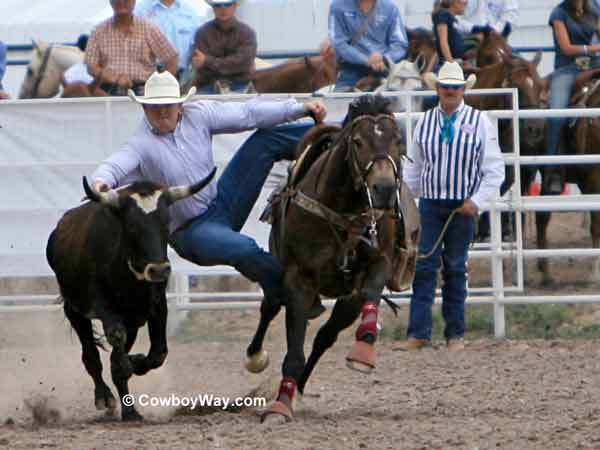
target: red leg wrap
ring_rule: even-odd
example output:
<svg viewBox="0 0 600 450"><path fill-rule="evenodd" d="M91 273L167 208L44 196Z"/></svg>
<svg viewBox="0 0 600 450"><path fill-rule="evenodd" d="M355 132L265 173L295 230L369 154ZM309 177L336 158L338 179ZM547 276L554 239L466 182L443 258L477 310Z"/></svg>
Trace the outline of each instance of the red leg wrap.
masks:
<svg viewBox="0 0 600 450"><path fill-rule="evenodd" d="M294 396L296 389L297 382L293 378L289 377L284 377L281 382L279 391L277 399L291 406Z"/></svg>
<svg viewBox="0 0 600 450"><path fill-rule="evenodd" d="M362 318L361 323L358 328L356 332L356 339L360 341L364 339L368 335L372 335L376 339L378 334L377 325L378 309L378 305L371 303L365 303L362 308Z"/></svg>

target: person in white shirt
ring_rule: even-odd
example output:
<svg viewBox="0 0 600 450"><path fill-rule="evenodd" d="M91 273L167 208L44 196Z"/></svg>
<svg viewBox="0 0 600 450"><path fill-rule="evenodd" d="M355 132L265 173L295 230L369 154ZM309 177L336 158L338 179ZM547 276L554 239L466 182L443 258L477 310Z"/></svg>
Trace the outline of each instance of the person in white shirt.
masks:
<svg viewBox="0 0 600 450"><path fill-rule="evenodd" d="M475 33L492 30L506 37L508 37L517 24L519 4L517 0L468 0L464 14L459 19L459 28L466 33Z"/></svg>
<svg viewBox="0 0 600 450"><path fill-rule="evenodd" d="M497 131L485 112L474 109L463 102L465 89L472 87L477 79L472 75L465 81L462 69L457 62L445 62L437 75L426 73L425 80L429 87L436 89L440 104L427 111L415 127L413 140L403 172L403 179L414 195L420 198L421 234L419 253L428 256L417 261L416 272L412 286L413 294L411 301L407 341L401 344L399 350L415 350L431 345L432 323L432 306L434 301L438 272L443 261L442 311L445 324L444 332L449 352L464 349L465 311L468 249L474 233L474 221L480 208L495 198L504 179L505 169L498 142ZM444 231L440 244L434 245Z"/></svg>
<svg viewBox="0 0 600 450"><path fill-rule="evenodd" d="M83 62L74 64L65 71L62 76L61 82L63 89L62 98L77 97L100 96L107 96L108 94L98 87L94 85L94 79L89 73L86 64ZM89 35L83 34L79 36L76 46L83 52L85 52Z"/></svg>

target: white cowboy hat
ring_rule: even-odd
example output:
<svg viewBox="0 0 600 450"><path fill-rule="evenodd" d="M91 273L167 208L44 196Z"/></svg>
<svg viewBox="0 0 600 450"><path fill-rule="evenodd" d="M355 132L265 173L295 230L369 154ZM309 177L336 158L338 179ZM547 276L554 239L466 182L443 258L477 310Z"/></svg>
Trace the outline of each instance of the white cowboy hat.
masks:
<svg viewBox="0 0 600 450"><path fill-rule="evenodd" d="M190 88L187 95L181 96L179 83L173 75L167 71L161 73L155 72L147 79L144 88L144 96L136 96L132 89L128 90L128 96L134 101L141 104L159 105L160 104L175 104L182 103L188 100L196 91L195 87Z"/></svg>
<svg viewBox="0 0 600 450"><path fill-rule="evenodd" d="M437 76L431 72L426 73L423 77L424 81L430 89L436 89L438 84L442 84L460 86L465 86L466 90L472 88L478 78L472 73L465 81L463 71L460 65L456 62L445 62L440 69Z"/></svg>

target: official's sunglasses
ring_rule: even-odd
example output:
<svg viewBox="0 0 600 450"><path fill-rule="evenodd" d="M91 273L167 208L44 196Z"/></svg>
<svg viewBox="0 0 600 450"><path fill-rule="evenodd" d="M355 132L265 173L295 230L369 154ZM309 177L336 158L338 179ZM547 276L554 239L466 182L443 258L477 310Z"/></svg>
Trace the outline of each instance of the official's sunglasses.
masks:
<svg viewBox="0 0 600 450"><path fill-rule="evenodd" d="M450 84L438 83L439 87L443 89L451 89L456 90L460 89L464 87L464 85L460 85Z"/></svg>

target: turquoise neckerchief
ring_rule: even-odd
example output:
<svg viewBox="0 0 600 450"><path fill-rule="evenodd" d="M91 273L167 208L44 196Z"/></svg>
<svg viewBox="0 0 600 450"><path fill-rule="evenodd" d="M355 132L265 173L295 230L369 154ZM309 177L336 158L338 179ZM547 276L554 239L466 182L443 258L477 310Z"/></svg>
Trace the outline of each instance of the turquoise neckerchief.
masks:
<svg viewBox="0 0 600 450"><path fill-rule="evenodd" d="M453 124L458 114L458 110L454 111L450 116L447 116L445 112L442 109L441 111L443 119L443 123L441 128L442 136L442 142L446 141L450 145L454 137L455 131Z"/></svg>

